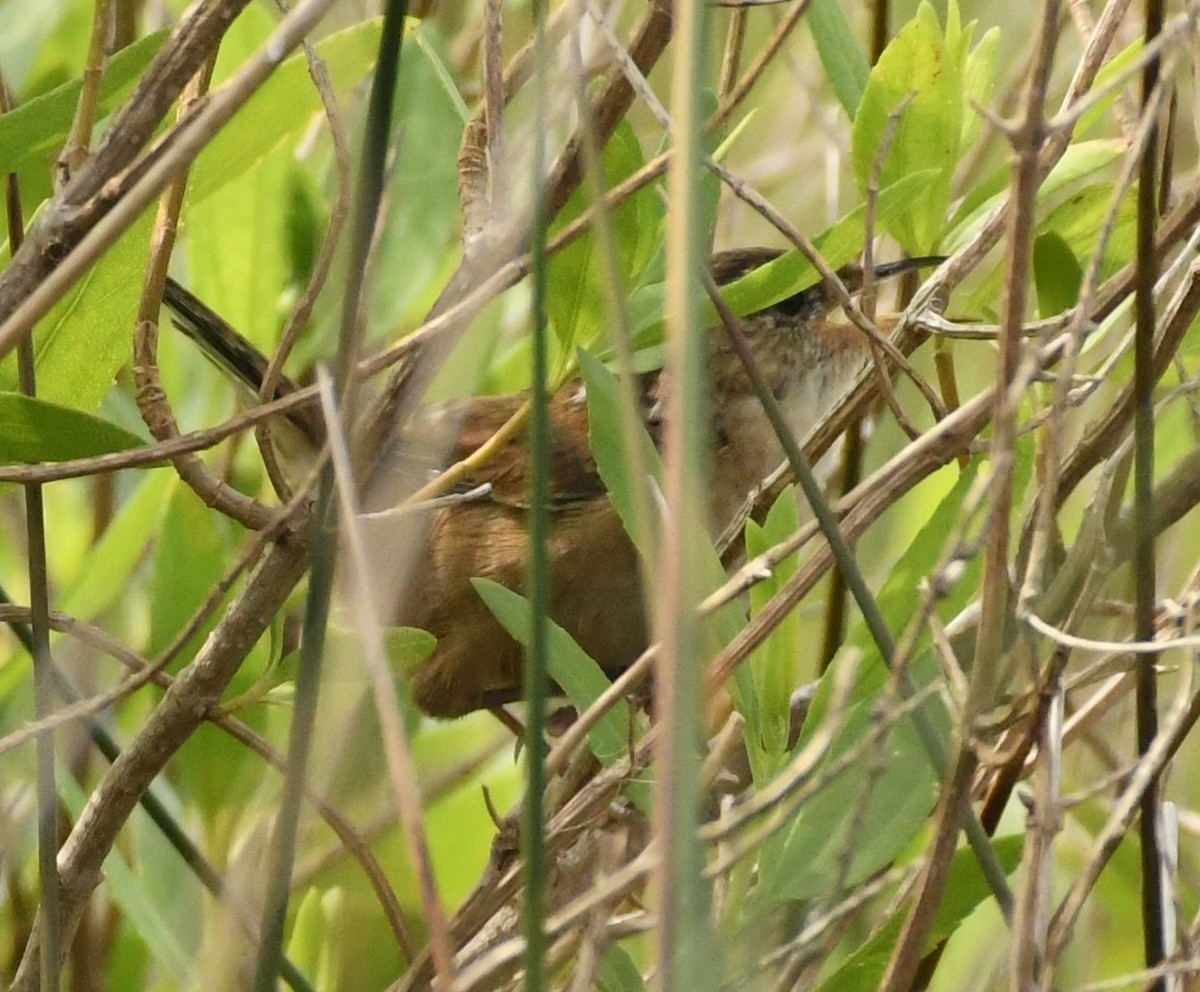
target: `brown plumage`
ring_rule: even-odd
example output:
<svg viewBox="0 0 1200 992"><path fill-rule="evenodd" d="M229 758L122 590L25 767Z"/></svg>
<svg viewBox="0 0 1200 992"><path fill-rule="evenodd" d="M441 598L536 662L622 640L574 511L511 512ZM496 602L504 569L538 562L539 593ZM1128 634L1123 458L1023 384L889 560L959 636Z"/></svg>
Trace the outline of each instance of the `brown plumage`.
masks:
<svg viewBox="0 0 1200 992"><path fill-rule="evenodd" d="M528 486L526 440L522 433L507 443L467 483L491 487L486 497L391 521L386 513L365 523L381 569L381 587L406 554L416 553L416 563L404 588L381 592L395 624L424 628L439 640L435 654L411 674L412 697L430 715L447 719L519 697L523 651L493 618L469 580L484 577L522 592L528 551L525 526ZM550 613L606 671L615 672L631 663L649 642L637 557L610 502L589 447L586 400L578 383L571 383L551 399L551 454ZM829 321L830 301L819 286L742 319L742 327L795 434L801 438L827 411L862 366L868 351L858 331ZM710 331L709 372L712 421L710 520L715 531L728 522L753 488L782 460L782 451L723 329ZM523 403L524 395L477 398L438 406L418 416L376 474L372 503L390 505L418 489L435 467L460 461L489 439ZM251 348L250 355L222 321L217 331L205 326L215 315L192 306L185 290L172 283L166 299L184 330L244 380L266 360ZM725 284L779 255L774 249L750 249L716 254L711 263L715 281ZM658 407L670 385L667 372L645 379L647 413ZM885 276L929 261L919 260L876 270Z"/></svg>

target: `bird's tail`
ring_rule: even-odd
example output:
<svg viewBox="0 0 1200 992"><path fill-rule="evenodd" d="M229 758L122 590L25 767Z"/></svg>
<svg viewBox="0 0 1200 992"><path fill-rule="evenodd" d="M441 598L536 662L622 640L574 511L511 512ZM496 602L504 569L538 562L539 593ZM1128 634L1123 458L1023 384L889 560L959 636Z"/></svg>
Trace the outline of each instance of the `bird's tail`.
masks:
<svg viewBox="0 0 1200 992"><path fill-rule="evenodd" d="M162 301L170 312L173 322L223 373L258 398L270 360L256 346L232 327L227 321L174 279L167 278ZM310 440L318 444L324 437L323 425L315 408L298 408L288 415ZM274 392L274 399L285 398L298 390L296 383L285 375L281 375Z"/></svg>

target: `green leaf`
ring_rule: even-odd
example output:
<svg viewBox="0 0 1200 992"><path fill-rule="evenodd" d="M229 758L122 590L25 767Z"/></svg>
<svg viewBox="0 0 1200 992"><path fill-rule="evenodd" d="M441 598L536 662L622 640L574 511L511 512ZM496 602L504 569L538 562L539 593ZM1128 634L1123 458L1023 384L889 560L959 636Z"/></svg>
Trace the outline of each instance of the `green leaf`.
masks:
<svg viewBox="0 0 1200 992"><path fill-rule="evenodd" d="M938 783L911 715L895 723L881 742L835 777L797 811L786 830L774 836L762 851L760 895L770 901L787 901L829 896L830 879L837 878L847 858L851 860L844 884L852 886L885 867L900 854L926 822L936 800ZM874 700L864 700L849 708L843 724L825 753L816 775L821 776L833 761L870 736L880 723ZM927 718L947 724L938 702L927 700L921 707ZM923 673L926 679L934 672L929 664ZM870 790L863 806L863 788Z"/></svg>
<svg viewBox="0 0 1200 992"><path fill-rule="evenodd" d="M948 536L958 534L962 508L981 468L977 460L960 473L955 483L938 504L901 555L876 599L887 626L898 635L919 610L923 584L935 571L946 553ZM844 646L820 681L796 747L804 747L828 716L841 665L858 663L848 704L857 707L876 699L893 677L879 656L867 627L861 620L851 629ZM938 603L938 614L944 620L959 613L978 592L982 561L975 555ZM1026 512L1020 498L1032 479L1035 447L1032 436L1017 441L1013 471L1014 521L1022 520ZM928 647L929 633L922 633L911 669L917 689L939 675L938 668ZM922 756L923 768L929 768L929 756Z"/></svg>
<svg viewBox="0 0 1200 992"><path fill-rule="evenodd" d="M127 582L142 559L151 539L158 529L169 490L179 481L173 471L164 469L147 472L140 480L137 488L121 506L99 540L87 554L82 569L63 594L61 610L85 621L92 620L125 593Z"/></svg>
<svg viewBox="0 0 1200 992"><path fill-rule="evenodd" d="M40 397L83 410L94 410L111 386L117 372L129 359L129 334L136 318L137 300L148 252L148 239L153 213L149 209L103 256L39 324L35 334ZM295 56L285 61L267 83L200 155L189 190L189 204L194 204L244 172L268 153L284 136L304 128L319 104L307 77L303 56ZM380 23L377 18L326 38L316 48L327 61L335 88L344 89L368 71L373 61ZM0 369L0 388L16 389L15 365L10 359Z"/></svg>
<svg viewBox="0 0 1200 992"><path fill-rule="evenodd" d="M936 797L937 779L911 718L892 728L881 755L865 813L854 818L858 825L852 839L848 833L846 809L857 803L867 780L869 757L850 768L802 808L788 834L770 844L764 854L764 896L774 899L805 898L821 893L846 856L845 845L855 840L848 885L888 865L922 827ZM829 715L830 698L842 667L857 657L862 659L848 703L844 721L816 774L871 733L877 724L876 701L891 677L861 620L847 637L847 643L821 681L797 746L804 747ZM890 629L899 633L918 609L922 580L936 568L944 553L948 534L954 533L963 504L978 472L978 464L971 465L943 498L892 569L876 600ZM975 562L940 605L943 615L960 609L978 587L970 570L979 571ZM921 650L909 668L917 689L941 676L930 649ZM924 704L925 715L945 734L946 715L936 700ZM1030 459L1018 460L1017 492L1028 478Z"/></svg>
<svg viewBox="0 0 1200 992"><path fill-rule="evenodd" d="M1077 301L1082 278L1082 270L1079 263L1067 242L1059 235L1052 231L1037 237L1034 244L1034 271L1039 313L1043 318L1067 311Z"/></svg>
<svg viewBox="0 0 1200 992"><path fill-rule="evenodd" d="M267 351L274 345L282 318L281 299L287 277L288 256L280 249L286 238L288 199L280 193L286 189L295 158L291 149L277 143L244 170L228 172L222 184L200 200L193 193L185 218L189 287L251 341ZM251 5L238 17L224 37L214 72L215 90L264 44L276 24L264 7Z"/></svg>
<svg viewBox="0 0 1200 992"><path fill-rule="evenodd" d="M949 0L946 6L945 43L948 51L954 58L964 59L970 47L970 42L976 22L972 21L964 28L961 22L961 11L957 0ZM935 29L940 27L932 8L923 6L918 10L918 16L928 20Z"/></svg>
<svg viewBox="0 0 1200 992"><path fill-rule="evenodd" d="M145 898L184 948L194 966L200 960L203 936L195 921L201 919L211 896L164 832L143 810L136 810L123 827L122 852L136 868L138 882ZM178 797L163 778L159 778L153 787L169 809L183 810ZM144 988L150 983L147 978L134 984L122 984L117 974L109 972L107 988Z"/></svg>
<svg viewBox="0 0 1200 992"><path fill-rule="evenodd" d="M797 250L787 252L730 284L722 290L727 303L737 316L741 316L761 310L816 284L820 277L808 259ZM864 247L866 208L864 204L853 209L812 241L830 266L837 269L859 257ZM912 201L938 176L937 170L923 170L900 178L880 191L876 204L875 218L877 226L885 228L899 222L911 206Z"/></svg>
<svg viewBox="0 0 1200 992"><path fill-rule="evenodd" d="M460 114L462 97L449 88L451 75L442 64L445 44L428 20L412 31L416 45L406 46L396 90L394 141L398 150L380 235L376 271L390 273L390 278L373 280L370 286L370 328L373 333L394 336L396 325L411 316L414 308L425 310L433 301L425 299L457 251L458 204L457 155L464 122Z"/></svg>
<svg viewBox="0 0 1200 992"><path fill-rule="evenodd" d="M756 782L762 783L777 771L787 753L791 726L791 696L797 685L800 648L800 617L794 610L771 633L767 639L752 655L748 663L759 707L754 723L747 717L746 735ZM800 523L799 510L794 487L788 486L779 496L761 527L751 520L746 525L746 555L751 560L794 534ZM751 617L756 616L796 573L799 566L795 556L789 556L776 565L770 577L752 587L749 594Z"/></svg>
<svg viewBox="0 0 1200 992"><path fill-rule="evenodd" d="M286 179L285 236L287 285L299 291L307 285L315 269L328 220L326 214L324 194L315 178L294 163Z"/></svg>
<svg viewBox="0 0 1200 992"><path fill-rule="evenodd" d="M640 428L634 438L627 438L620 410L620 392L617 378L595 357L580 348L578 360L587 393L590 445L601 477L626 530L638 551L645 558L655 560L659 543L657 516L649 513L651 486L661 484L662 468L658 453L644 428ZM645 478L634 478L632 474L633 459L630 453L635 445ZM650 519L640 519L638 506L642 506ZM636 493L639 488L645 498L639 500Z"/></svg>
<svg viewBox="0 0 1200 992"><path fill-rule="evenodd" d="M640 448L646 479L633 479L630 473L629 440L624 438L619 411L617 378L597 359L581 350L578 354L586 389L589 415L589 438L599 473L631 539L644 557L657 554L657 539L638 535L634 508L633 486L657 487L662 477L662 467L658 453L639 418L636 443ZM745 624L744 615L736 601L726 605L713 616L718 638L723 643L728 643ZM705 573L710 588L715 589L724 581L724 571L712 541L707 533L696 533L692 539L701 542ZM652 520L650 534L656 535L657 520Z"/></svg>
<svg viewBox="0 0 1200 992"><path fill-rule="evenodd" d="M0 116L0 173L47 174L67 138L82 85L82 78L78 77ZM141 74L160 48L168 32L161 30L141 39L112 56L102 78L99 95L98 119L103 119L130 93Z"/></svg>
<svg viewBox="0 0 1200 992"><path fill-rule="evenodd" d="M1128 73L1141 54L1143 43L1141 39L1136 39L1107 61L1097 73L1090 92L1095 93L1101 91L1125 74L1127 86L1129 81ZM1127 90L1122 86L1115 86L1092 106L1080 117L1075 129L1075 135L1085 135L1100 126L1106 134L1112 134L1115 122L1112 113L1113 106L1118 98Z"/></svg>
<svg viewBox="0 0 1200 992"><path fill-rule="evenodd" d="M1053 234L1061 238L1077 258L1087 261L1095 252L1113 206L1114 186L1108 183L1099 183L1085 188L1055 207L1039 226L1039 233ZM1100 266L1101 278L1107 278L1133 259L1135 252L1136 218L1136 187L1129 190L1118 207L1112 236L1105 246L1105 254Z"/></svg>
<svg viewBox="0 0 1200 992"><path fill-rule="evenodd" d="M922 583L937 567L946 550L947 535L954 533L963 505L979 470L978 462L972 462L957 478L950 490L941 500L897 559L876 599L889 630L898 634L919 609ZM866 659L860 666L852 697L855 702L875 698L891 676L879 657L872 635L861 620L851 628L844 645L818 686L798 746L802 746L825 718L836 681L835 670L857 655ZM951 614L964 607L974 588L969 575L955 584L953 591L942 601L944 614ZM977 562L967 567L978 569Z"/></svg>
<svg viewBox="0 0 1200 992"><path fill-rule="evenodd" d="M138 293L148 254L148 241L154 209L150 209L115 242L37 325L34 336L39 398L79 410L94 411L111 388L118 370L131 359L130 335L136 321ZM15 356L10 356L0 367L0 388L16 391L17 380Z"/></svg>
<svg viewBox="0 0 1200 992"><path fill-rule="evenodd" d="M1052 234L1059 238L1076 258L1081 269L1095 251L1112 207L1113 185L1105 182L1086 186L1055 206L1037 225L1038 236ZM1118 210L1115 224L1100 270L1102 278L1107 278L1133 258L1135 246L1136 224L1136 207L1135 192L1130 190ZM1003 260L989 270L972 293L967 303L967 312L978 312L991 301L999 299L1005 271Z"/></svg>
<svg viewBox="0 0 1200 992"><path fill-rule="evenodd" d="M286 59L206 147L196 160L188 190L188 204L197 203L246 171L269 152L286 136L301 131L321 109L320 99L309 78L304 55L298 53ZM315 45L317 53L326 63L334 93L342 93L362 79L374 66L382 18L373 18L328 36Z"/></svg>
<svg viewBox="0 0 1200 992"><path fill-rule="evenodd" d="M650 519L644 523L639 519L635 486L648 490L662 478L662 466L657 453L639 417L634 440L626 438L619 406L619 392L616 378L597 358L579 350L579 361L586 387L589 416L589 437L599 473L627 532L643 559L652 564L657 561L658 515L647 509ZM706 588L715 590L724 582L725 574L713 543L706 531L697 531L691 538L698 546ZM709 620L719 644L728 644L745 625L745 617L737 600L722 606ZM735 675L733 690L736 704L750 726L758 726L758 701L748 668L741 666ZM644 478L635 478L631 467L633 463L629 453L634 444L639 447Z"/></svg>
<svg viewBox="0 0 1200 992"><path fill-rule="evenodd" d="M6 81L11 91L32 96L46 89L37 85L47 75L53 76L64 60L56 57L62 36L73 34L64 23L70 10L73 14L78 5L70 5L68 0L43 0L36 4L0 3L0 62L4 67ZM61 68L61 75L74 75L70 69ZM87 17L90 26L91 17Z"/></svg>
<svg viewBox="0 0 1200 992"><path fill-rule="evenodd" d="M283 295L288 275L288 257L281 247L286 241L288 199L282 192L287 189L294 158L290 148L279 147L229 182L211 196L189 208L187 249L189 288L215 309L241 333L264 350L272 350L284 316Z"/></svg>
<svg viewBox="0 0 1200 992"><path fill-rule="evenodd" d="M912 198L904 215L879 225L898 240L911 255L930 254L944 225L953 170L958 160L963 127L964 88L959 54L949 50L931 7L923 1L916 18L905 25L884 51L871 74L853 125L851 153L858 189L865 195L895 112L901 115L888 146L881 173L880 186L886 186L919 170L934 169L935 173L922 192Z"/></svg>
<svg viewBox="0 0 1200 992"><path fill-rule="evenodd" d="M140 447L146 443L143 439L108 421L59 404L13 392L0 392L0 464L51 462L90 457Z"/></svg>
<svg viewBox="0 0 1200 992"><path fill-rule="evenodd" d="M573 358L576 346L593 350L613 322L609 311L604 265L594 231L590 230L548 260L547 309L564 357ZM632 286L649 260L660 218L654 186L646 186L609 213L609 218L614 237L613 247L624 284ZM604 188L611 189L639 170L645 161L635 133L627 121L622 120L603 151ZM587 186L581 186L571 198L555 222L554 231L559 231L580 216L591 203Z"/></svg>
<svg viewBox="0 0 1200 992"><path fill-rule="evenodd" d="M869 992L879 987L904 922L908 907L901 905L869 939L850 954L818 987L818 992ZM951 936L976 908L991 897L991 891L980 870L973 852L968 848L962 848L953 855L943 898L924 946L926 952ZM1002 866L1010 874L1019 865L1023 848L1023 837L1009 836L993 840L993 847Z"/></svg>
<svg viewBox="0 0 1200 992"><path fill-rule="evenodd" d="M390 627L386 629L384 647L389 664L394 671L405 673L409 672L432 656L437 646L437 639L431 634L419 628L407 627Z"/></svg>
<svg viewBox="0 0 1200 992"><path fill-rule="evenodd" d="M200 814L208 828L217 836L229 841L229 835L219 830L219 824L252 808L273 780L266 776L267 766L243 744L210 723L203 723L193 731L173 759L173 777L186 809ZM237 718L259 734L268 735L274 714L268 706L239 708Z"/></svg>
<svg viewBox="0 0 1200 992"><path fill-rule="evenodd" d="M805 19L812 32L819 55L837 98L852 120L855 116L867 84L870 71L869 63L853 29L846 18L840 0L815 0L810 5Z"/></svg>
<svg viewBox="0 0 1200 992"><path fill-rule="evenodd" d="M300 971L307 975L314 975L319 972L321 960L326 956L325 951L328 926L319 889L310 886L304 893L295 912L295 918L287 945L287 956Z"/></svg>
<svg viewBox="0 0 1200 992"><path fill-rule="evenodd" d="M596 977L597 988L602 992L643 992L645 986L640 972L628 953L617 944L608 948L597 970Z"/></svg>
<svg viewBox="0 0 1200 992"><path fill-rule="evenodd" d="M1076 143L1070 146L1039 188L1039 200L1044 201L1063 191L1067 187L1100 171L1121 158L1125 150L1124 142L1119 140L1096 140ZM993 211L1008 188L1011 180L1011 169L1006 165L978 184L964 197L947 226L943 244L946 251L953 251L965 244L985 217Z"/></svg>
<svg viewBox="0 0 1200 992"><path fill-rule="evenodd" d="M805 18L812 32L812 38L817 44L817 51L838 101L852 120L863 97L871 67L852 27L838 0L815 0L810 6Z"/></svg>
<svg viewBox="0 0 1200 992"><path fill-rule="evenodd" d="M221 581L234 548L229 526L223 517L211 512L188 486L173 487L163 518L155 552L151 588L151 637L147 652L154 654L166 647L188 622L196 609L207 600L213 588ZM216 618L212 617L206 627L192 637L191 651L197 650ZM191 659L186 650L180 664Z"/></svg>
<svg viewBox="0 0 1200 992"><path fill-rule="evenodd" d="M983 126L983 116L976 108L989 108L994 91L1001 36L999 28L991 28L967 57L964 78L964 87L967 104L964 109L961 147L966 148L978 138Z"/></svg>

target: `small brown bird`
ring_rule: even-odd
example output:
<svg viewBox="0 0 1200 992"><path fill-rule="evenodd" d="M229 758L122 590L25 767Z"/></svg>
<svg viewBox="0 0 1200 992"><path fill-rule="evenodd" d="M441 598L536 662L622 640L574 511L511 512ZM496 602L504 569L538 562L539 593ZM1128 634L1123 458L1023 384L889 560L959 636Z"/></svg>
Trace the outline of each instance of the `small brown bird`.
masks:
<svg viewBox="0 0 1200 992"><path fill-rule="evenodd" d="M526 517L529 487L526 439L517 435L468 480L470 487L488 486L487 495L388 523L386 514L370 522L370 542L385 570L407 550L418 550L417 565L403 588L394 592L392 623L429 630L439 641L434 655L411 674L413 701L431 717L450 718L518 699L522 682L522 650L493 617L469 580L481 576L519 592L523 589L527 557ZM577 382L551 397L551 447L550 614L606 672L615 673L632 663L649 643L636 552L610 502L589 446L586 396ZM742 328L795 435L802 438L830 408L864 364L869 350L856 328L829 320L833 302L821 284L741 319ZM709 335L708 366L711 412L710 520L717 531L729 521L755 486L782 461L782 449L722 328ZM388 504L416 491L432 469L461 461L487 441L523 404L525 396L480 397L437 406L422 413L395 442L368 488L386 489ZM228 371L257 391L266 365L265 357L181 286L170 281L164 298L178 325ZM718 253L709 263L716 283L726 284L780 255L777 249L755 248ZM665 372L644 378L645 411L654 435L656 398L670 384ZM914 259L877 267L874 274L882 279L941 260ZM850 266L840 274L853 291L861 281L860 270ZM316 430L310 417L302 426L310 436ZM280 396L296 388L285 381ZM441 460L413 454L416 448Z"/></svg>

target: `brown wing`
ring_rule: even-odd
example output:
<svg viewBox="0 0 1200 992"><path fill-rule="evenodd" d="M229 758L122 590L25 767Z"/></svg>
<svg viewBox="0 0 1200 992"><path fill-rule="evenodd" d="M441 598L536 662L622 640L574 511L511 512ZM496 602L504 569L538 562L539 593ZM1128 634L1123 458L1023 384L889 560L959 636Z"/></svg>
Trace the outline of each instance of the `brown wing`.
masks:
<svg viewBox="0 0 1200 992"><path fill-rule="evenodd" d="M427 630L439 639L436 654L412 673L412 698L426 712L437 717L454 717L478 708L519 698L523 650L498 624L469 580L481 576L523 594L528 556L525 511L507 506L467 503L435 512L418 573L398 604L395 621ZM550 574L550 616L567 630L593 659L610 672L631 664L646 646L647 636L636 553L609 501L595 499L566 505L552 515L548 547Z"/></svg>
<svg viewBox="0 0 1200 992"><path fill-rule="evenodd" d="M553 507L605 496L607 492L600 478L590 449L586 403L577 384L571 384L552 397L549 409L550 429L550 499ZM529 438L527 424L471 474L470 485L490 484L493 500L512 506L526 506L529 500L530 482ZM463 460L478 450L520 409L526 397L518 396L479 398L468 403L462 415L452 455L453 460Z"/></svg>
<svg viewBox="0 0 1200 992"><path fill-rule="evenodd" d="M377 510L395 506L450 466L470 458L518 412L526 400L523 393L442 403L422 413L391 447L371 481L368 507ZM552 398L550 406L550 496L553 509L607 495L589 446L587 408L578 384L570 384ZM461 484L460 489L472 489L485 484L491 487L489 501L513 507L528 506L530 484L528 426L507 440Z"/></svg>

